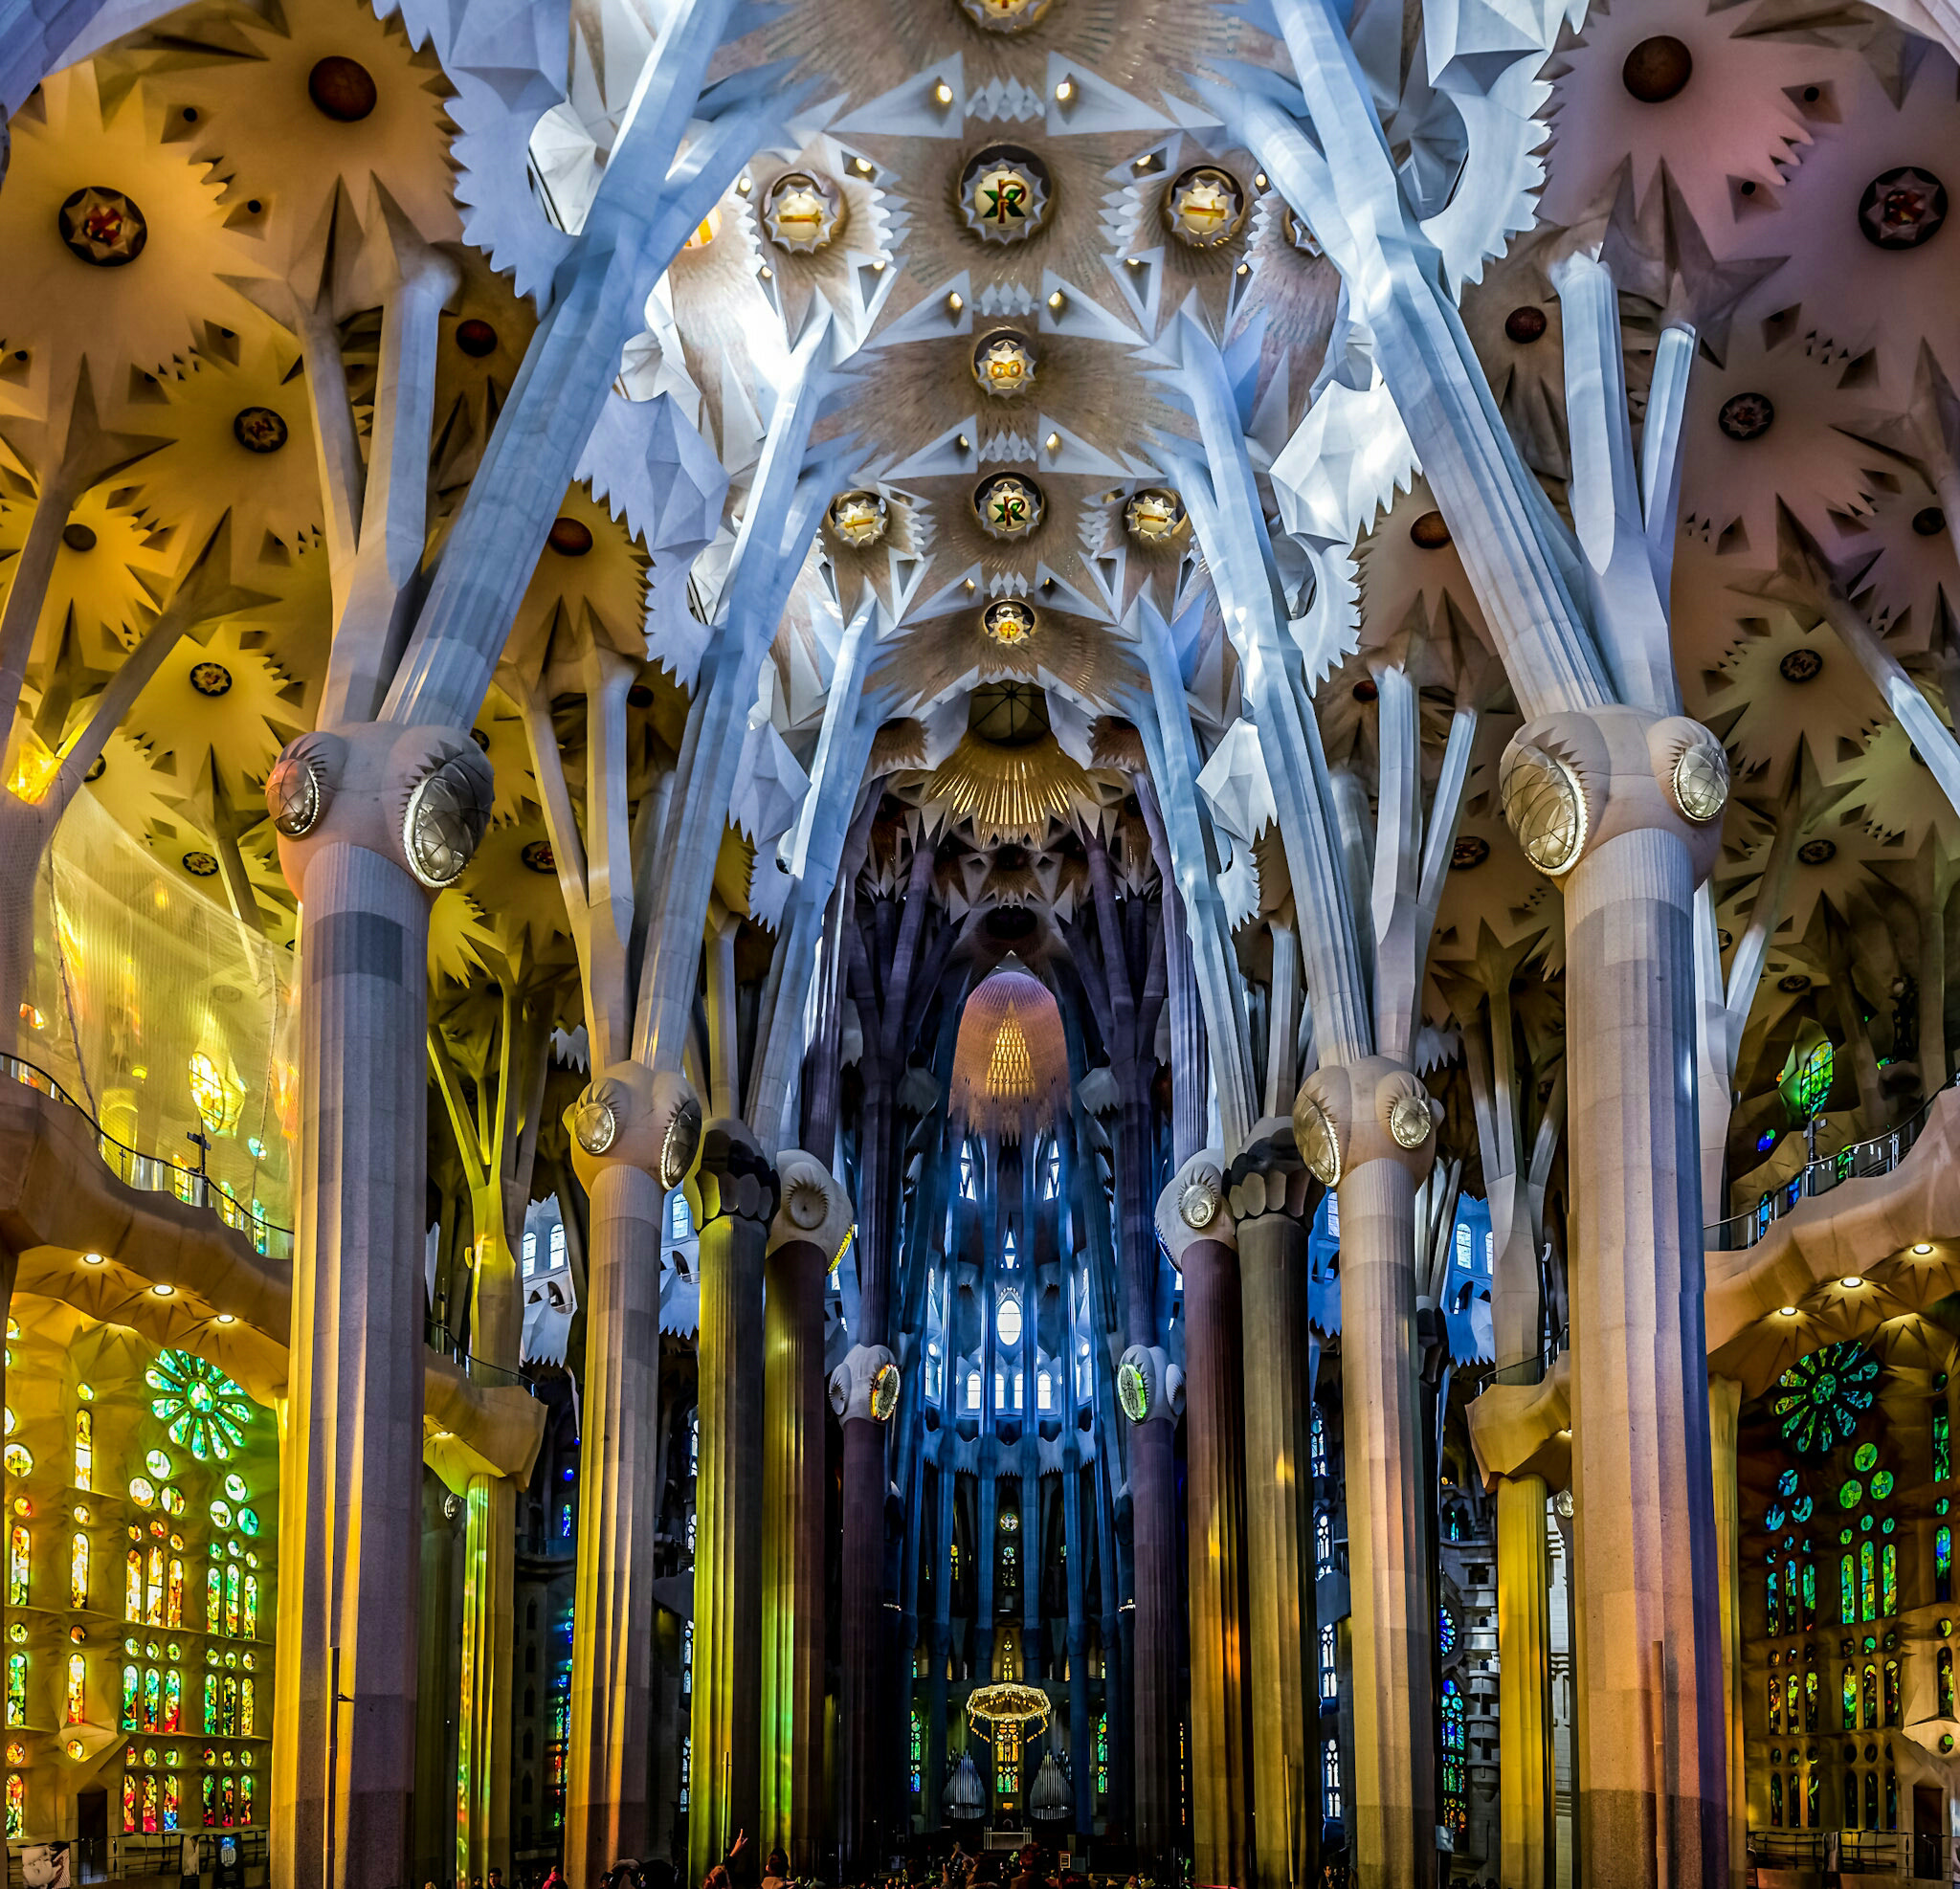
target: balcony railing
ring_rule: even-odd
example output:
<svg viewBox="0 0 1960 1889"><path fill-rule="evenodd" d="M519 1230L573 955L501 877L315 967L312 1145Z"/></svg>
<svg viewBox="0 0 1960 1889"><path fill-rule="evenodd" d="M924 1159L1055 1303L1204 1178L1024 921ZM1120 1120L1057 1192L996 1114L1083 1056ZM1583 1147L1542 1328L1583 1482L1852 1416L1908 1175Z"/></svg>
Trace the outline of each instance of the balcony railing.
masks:
<svg viewBox="0 0 1960 1889"><path fill-rule="evenodd" d="M215 1211L225 1224L244 1233L259 1255L291 1262L294 1256L293 1231L271 1223L238 1201L223 1184L199 1171L141 1152L107 1133L94 1115L52 1076L30 1061L9 1055L0 1055L0 1074L52 1098L76 1110L94 1129L101 1158L124 1184L144 1191L169 1193L187 1204Z"/></svg>
<svg viewBox="0 0 1960 1889"><path fill-rule="evenodd" d="M1808 1198L1827 1193L1846 1180L1884 1174L1895 1169L1913 1146L1927 1122L1936 1095L1928 1100L1906 1121L1878 1136L1846 1146L1812 1162L1787 1183L1763 1194L1756 1206L1704 1229L1704 1248L1710 1251L1739 1251L1748 1249L1763 1238L1774 1222Z"/></svg>
<svg viewBox="0 0 1960 1889"><path fill-rule="evenodd" d="M1748 1860L1753 1869L1820 1872L1835 1868L1841 1877L1867 1876L1951 1882L1956 1861L1949 1835L1852 1830L1833 1831L1781 1831L1751 1828L1748 1837Z"/></svg>
<svg viewBox="0 0 1960 1889"><path fill-rule="evenodd" d="M452 1332L447 1325L425 1312L425 1344L439 1355L456 1362L473 1382L488 1386L516 1387L537 1394L533 1381L522 1370L512 1370L492 1365L473 1355L464 1341Z"/></svg>

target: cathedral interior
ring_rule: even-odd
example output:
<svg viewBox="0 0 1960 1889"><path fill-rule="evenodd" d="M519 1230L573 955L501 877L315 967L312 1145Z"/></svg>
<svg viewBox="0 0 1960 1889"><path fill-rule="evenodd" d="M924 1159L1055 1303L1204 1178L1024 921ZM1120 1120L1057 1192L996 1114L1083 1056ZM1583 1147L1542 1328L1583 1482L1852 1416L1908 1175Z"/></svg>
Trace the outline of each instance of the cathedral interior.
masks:
<svg viewBox="0 0 1960 1889"><path fill-rule="evenodd" d="M620 1889L914 1880L1297 1889L1797 1889L1960 1880L1953 1417L1960 1365L1960 12L1952 0L0 0L0 1282L6 1295L3 1800L10 1884L178 1879L227 1889Z"/></svg>

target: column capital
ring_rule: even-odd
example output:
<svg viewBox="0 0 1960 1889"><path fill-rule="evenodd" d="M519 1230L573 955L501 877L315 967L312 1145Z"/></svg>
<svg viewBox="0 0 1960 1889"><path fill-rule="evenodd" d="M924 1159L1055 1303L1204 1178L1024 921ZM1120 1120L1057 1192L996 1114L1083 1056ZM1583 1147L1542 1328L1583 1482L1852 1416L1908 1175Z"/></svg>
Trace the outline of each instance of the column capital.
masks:
<svg viewBox="0 0 1960 1889"><path fill-rule="evenodd" d="M1690 853L1698 884L1712 870L1729 790L1729 769L1724 746L1705 726L1682 715L1662 716L1622 704L1540 716L1514 733L1500 763L1500 790L1505 818L1532 866L1557 880L1613 838L1641 829L1659 829L1678 837Z"/></svg>
<svg viewBox="0 0 1960 1889"><path fill-rule="evenodd" d="M1207 1148L1190 1157L1174 1173L1158 1197L1156 1226L1174 1265L1182 1272L1187 1250L1206 1242L1228 1251L1236 1251L1236 1224L1226 1197L1225 1160L1220 1149Z"/></svg>
<svg viewBox="0 0 1960 1889"><path fill-rule="evenodd" d="M281 867L288 883L302 900L310 858L335 843L358 846L378 855L407 873L430 900L463 875L487 828L493 805L494 779L491 765L468 735L449 726L402 726L382 722L354 725L340 731L315 729L289 742L266 780L265 796L277 833Z"/></svg>
<svg viewBox="0 0 1960 1889"><path fill-rule="evenodd" d="M781 1198L781 1183L753 1132L739 1118L722 1117L709 1122L702 1134L699 1163L687 1185L698 1227L703 1231L718 1219L730 1218L767 1229L776 1216Z"/></svg>
<svg viewBox="0 0 1960 1889"><path fill-rule="evenodd" d="M1334 1189L1345 1175L1374 1161L1389 1159L1408 1167L1418 1187L1428 1174L1436 1154L1435 1128L1443 1112L1412 1070L1390 1057L1372 1056L1335 1066L1319 1068L1303 1083L1295 1100L1292 1120L1297 1145L1318 1180Z"/></svg>
<svg viewBox="0 0 1960 1889"><path fill-rule="evenodd" d="M820 1253L826 1269L836 1256L850 1233L856 1214L848 1193L820 1161L800 1149L787 1149L777 1157L776 1174L780 1189L780 1201L770 1225L767 1252L772 1255L780 1248L795 1244L806 1245Z"/></svg>
<svg viewBox="0 0 1960 1889"><path fill-rule="evenodd" d="M1161 1346L1130 1345L1118 1362L1115 1381L1119 1407L1126 1420L1135 1426L1159 1421L1175 1424L1182 1416L1185 1404L1185 1374Z"/></svg>
<svg viewBox="0 0 1960 1889"><path fill-rule="evenodd" d="M630 1060L612 1065L595 1076L563 1118L570 1131L572 1161L581 1185L590 1193L605 1167L623 1166L644 1171L665 1192L682 1184L702 1144L701 1105L682 1076Z"/></svg>
<svg viewBox="0 0 1960 1889"><path fill-rule="evenodd" d="M1237 1232L1242 1233L1248 1223L1273 1213L1304 1220L1309 1178L1307 1167L1299 1154L1293 1123L1284 1117L1268 1116L1256 1122L1246 1143L1226 1169L1226 1197Z"/></svg>
<svg viewBox="0 0 1960 1889"><path fill-rule="evenodd" d="M894 1414L902 1386L900 1368L891 1351L886 1346L855 1345L831 1375L827 1390L831 1406L840 1422L886 1422Z"/></svg>

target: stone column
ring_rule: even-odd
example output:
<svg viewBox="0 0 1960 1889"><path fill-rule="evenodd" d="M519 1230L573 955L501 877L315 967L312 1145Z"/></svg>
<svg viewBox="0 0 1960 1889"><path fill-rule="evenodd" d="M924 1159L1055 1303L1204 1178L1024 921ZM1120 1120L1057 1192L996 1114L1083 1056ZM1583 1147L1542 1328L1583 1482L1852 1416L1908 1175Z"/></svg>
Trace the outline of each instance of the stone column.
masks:
<svg viewBox="0 0 1960 1889"><path fill-rule="evenodd" d="M589 1196L586 1302L587 1329L566 1825L567 1880L590 1884L622 1856L645 1857L657 1839L649 1821L651 1703L658 1476L660 1242L665 1193L683 1180L701 1139L700 1104L681 1078L627 1061L606 1070L589 1085L569 1113L574 1168Z"/></svg>
<svg viewBox="0 0 1960 1889"><path fill-rule="evenodd" d="M466 1493L465 1574L461 1659L462 1684L457 1784L456 1870L458 1882L486 1877L490 1867L509 1875L510 1685L513 1628L516 1485L506 1477L479 1475L471 1477Z"/></svg>
<svg viewBox="0 0 1960 1889"><path fill-rule="evenodd" d="M699 1345L700 1457L697 1478L694 1590L693 1789L689 1823L688 1879L702 1882L741 1831L754 1838L761 1826L762 1523L764 1400L763 1280L767 1238L780 1200L777 1178L749 1130L738 1119L718 1118L706 1125L695 1185L702 1273Z"/></svg>
<svg viewBox="0 0 1960 1889"><path fill-rule="evenodd" d="M829 1380L829 1399L842 1428L843 1540L858 1550L840 1569L840 1685L837 1749L838 1850L842 1870L869 1873L879 1847L880 1807L887 1795L880 1780L880 1685L886 1472L886 1426L898 1404L899 1369L888 1348L855 1345Z"/></svg>
<svg viewBox="0 0 1960 1889"><path fill-rule="evenodd" d="M1086 1835L1094 1830L1094 1763L1088 1692L1085 1597L1083 1567L1087 1545L1080 1523L1080 1468L1075 1437L1080 1434L1072 1426L1064 1432L1062 1484L1062 1522L1066 1565L1067 1645L1070 1727L1069 1750L1074 1814L1073 1829Z"/></svg>
<svg viewBox="0 0 1960 1889"><path fill-rule="evenodd" d="M1547 1518L1548 1487L1542 1477L1527 1475L1500 1479L1497 1489L1497 1551L1500 1700L1501 1879L1507 1889L1551 1889L1553 1782L1549 1685L1550 1626Z"/></svg>
<svg viewBox="0 0 1960 1889"><path fill-rule="evenodd" d="M1190 1752L1194 1880L1200 1884L1246 1883L1253 1848L1248 1787L1251 1768L1245 1639L1243 1364L1236 1231L1224 1205L1221 1157L1209 1149L1186 1161L1159 1197L1158 1232L1183 1276L1185 1336L1186 1524L1190 1617Z"/></svg>
<svg viewBox="0 0 1960 1889"><path fill-rule="evenodd" d="M1429 1592L1423 1513L1434 1493L1422 1487L1414 1244L1414 1196L1434 1159L1434 1122L1441 1115L1413 1073L1386 1057L1370 1057L1318 1071L1303 1085L1293 1110L1296 1140L1320 1179L1338 1186L1341 1233L1342 1354L1355 1720L1352 1840L1357 1883L1392 1889L1434 1880L1436 1805L1433 1658L1436 1615Z"/></svg>
<svg viewBox="0 0 1960 1889"><path fill-rule="evenodd" d="M1737 1472L1741 1384L1729 1378L1709 1378L1712 1489L1717 1543L1726 1731L1726 1765L1728 1784L1728 1879L1731 1889L1742 1889L1747 1878L1748 1811L1741 1671L1739 1599L1740 1584L1740 1506Z"/></svg>
<svg viewBox="0 0 1960 1889"><path fill-rule="evenodd" d="M781 1206L769 1232L766 1266L764 1361L762 1826L756 1837L763 1850L782 1848L793 1873L813 1873L822 1821L825 1618L824 1550L826 1441L823 1293L830 1261L851 1231L851 1204L823 1164L794 1149L778 1157Z"/></svg>
<svg viewBox="0 0 1960 1889"><path fill-rule="evenodd" d="M417 1611L402 1599L418 1591L424 1351L420 1304L425 1205L427 928L432 894L462 874L489 820L491 770L472 742L451 730L366 725L340 735L317 730L288 746L266 784L285 877L302 904L297 1019L302 1095L287 1435L283 1458L276 1716L280 1731L272 1765L272 1874L293 1889L407 1882L415 1751Z"/></svg>
<svg viewBox="0 0 1960 1889"><path fill-rule="evenodd" d="M929 1672L926 1759L922 1794L925 1830L938 1831L944 1822L941 1793L947 1778L947 1731L953 1574L952 1558L955 1520L957 1430L948 1422L937 1433L936 1482L938 1519L934 1538L933 1612L927 1634ZM948 1411L953 1406L953 1393L949 1389L944 1404ZM953 1367L949 1358L947 1369L949 1382Z"/></svg>
<svg viewBox="0 0 1960 1889"><path fill-rule="evenodd" d="M1246 1535L1252 1710L1256 1870L1242 1880L1260 1889L1287 1889L1315 1880L1320 1827L1316 1594L1312 1538L1311 1391L1307 1351L1309 1269L1303 1216L1307 1207L1308 1172L1296 1152L1292 1124L1281 1117L1263 1118L1228 1171L1228 1198L1236 1228L1242 1299L1245 1424Z"/></svg>
<svg viewBox="0 0 1960 1889"><path fill-rule="evenodd" d="M1728 1868L1727 1750L1708 1415L1695 1060L1692 897L1712 863L1728 780L1723 749L1700 724L1620 707L1538 718L1511 739L1500 773L1506 816L1534 864L1563 880L1566 920L1570 1168L1572 1177L1571 1379L1578 1617L1578 1876L1589 1887L1722 1879Z"/></svg>
<svg viewBox="0 0 1960 1889"><path fill-rule="evenodd" d="M1160 1345L1130 1345L1119 1363L1118 1400L1128 1422L1134 1608L1131 1720L1134 1730L1134 1843L1152 1862L1178 1838L1178 1722L1185 1713L1178 1643L1181 1626L1177 1545L1175 1429L1182 1403L1181 1374ZM1038 1567L1031 1567L1023 1578L1037 1580ZM1029 1505L1024 1486L1024 1519Z"/></svg>

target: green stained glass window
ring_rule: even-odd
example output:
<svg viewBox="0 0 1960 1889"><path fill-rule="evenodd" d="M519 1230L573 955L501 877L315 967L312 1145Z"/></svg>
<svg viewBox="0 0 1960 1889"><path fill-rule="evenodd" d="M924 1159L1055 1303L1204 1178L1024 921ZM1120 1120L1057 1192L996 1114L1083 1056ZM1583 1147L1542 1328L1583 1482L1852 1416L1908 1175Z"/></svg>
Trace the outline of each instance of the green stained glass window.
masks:
<svg viewBox="0 0 1960 1889"><path fill-rule="evenodd" d="M1898 1612L1898 1552L1896 1545L1888 1542L1883 1545L1881 1556L1881 1601L1882 1612L1884 1617L1891 1617Z"/></svg>
<svg viewBox="0 0 1960 1889"><path fill-rule="evenodd" d="M1815 1669L1806 1672L1804 1679L1804 1729L1808 1732L1815 1732L1818 1727L1819 1679Z"/></svg>
<svg viewBox="0 0 1960 1889"><path fill-rule="evenodd" d="M1870 1478L1869 1491L1874 1500L1882 1500L1889 1497L1895 1487L1893 1474L1887 1470L1881 1469L1875 1472Z"/></svg>
<svg viewBox="0 0 1960 1889"><path fill-rule="evenodd" d="M1783 1439L1801 1455L1820 1455L1851 1439L1863 1413L1870 1409L1881 1364L1857 1341L1838 1341L1794 1362L1777 1380L1770 1408L1779 1423Z"/></svg>
<svg viewBox="0 0 1960 1889"><path fill-rule="evenodd" d="M1854 1731L1857 1727L1857 1687L1854 1668L1847 1663L1842 1669L1841 1685L1842 1729Z"/></svg>
<svg viewBox="0 0 1960 1889"><path fill-rule="evenodd" d="M1775 1563L1771 1561L1767 1575L1767 1605L1768 1632L1771 1637L1778 1636L1782 1633L1781 1618L1779 1572Z"/></svg>
<svg viewBox="0 0 1960 1889"><path fill-rule="evenodd" d="M1840 1558L1840 1624L1850 1625L1856 1621L1856 1581L1853 1556L1847 1553Z"/></svg>
<svg viewBox="0 0 1960 1889"><path fill-rule="evenodd" d="M1806 1629L1815 1627L1816 1611L1816 1588L1814 1565L1807 1562L1803 1567L1801 1578L1801 1589L1803 1622Z"/></svg>
<svg viewBox="0 0 1960 1889"><path fill-rule="evenodd" d="M1931 1422L1933 1475L1936 1481L1949 1480L1951 1473L1950 1433L1949 1413L1943 1402L1933 1412Z"/></svg>
<svg viewBox="0 0 1960 1889"><path fill-rule="evenodd" d="M1843 1482L1838 1492L1838 1498L1841 1507L1847 1510L1854 1509L1862 1501L1864 1495L1863 1485L1860 1480L1854 1478Z"/></svg>
<svg viewBox="0 0 1960 1889"><path fill-rule="evenodd" d="M6 1722L9 1727L25 1727L27 1721L26 1690L28 1667L28 1658L25 1653L15 1652L8 1655L6 1676Z"/></svg>
<svg viewBox="0 0 1960 1889"><path fill-rule="evenodd" d="M1878 1617L1878 1600L1876 1571L1876 1559L1872 1543L1867 1541L1860 1545L1860 1579L1862 1620L1869 1622Z"/></svg>
<svg viewBox="0 0 1960 1889"><path fill-rule="evenodd" d="M1943 1525L1935 1530L1935 1600L1948 1601L1951 1598L1952 1545L1950 1525Z"/></svg>
<svg viewBox="0 0 1960 1889"><path fill-rule="evenodd" d="M1862 1474L1870 1471L1876 1466L1878 1454L1875 1443L1868 1441L1859 1446L1854 1456L1854 1467Z"/></svg>
<svg viewBox="0 0 1960 1889"><path fill-rule="evenodd" d="M145 1373L145 1381L157 1394L152 1400L152 1413L167 1425L169 1436L200 1461L228 1459L243 1444L245 1429L256 1419L256 1410L243 1389L209 1362L186 1351L165 1350Z"/></svg>

